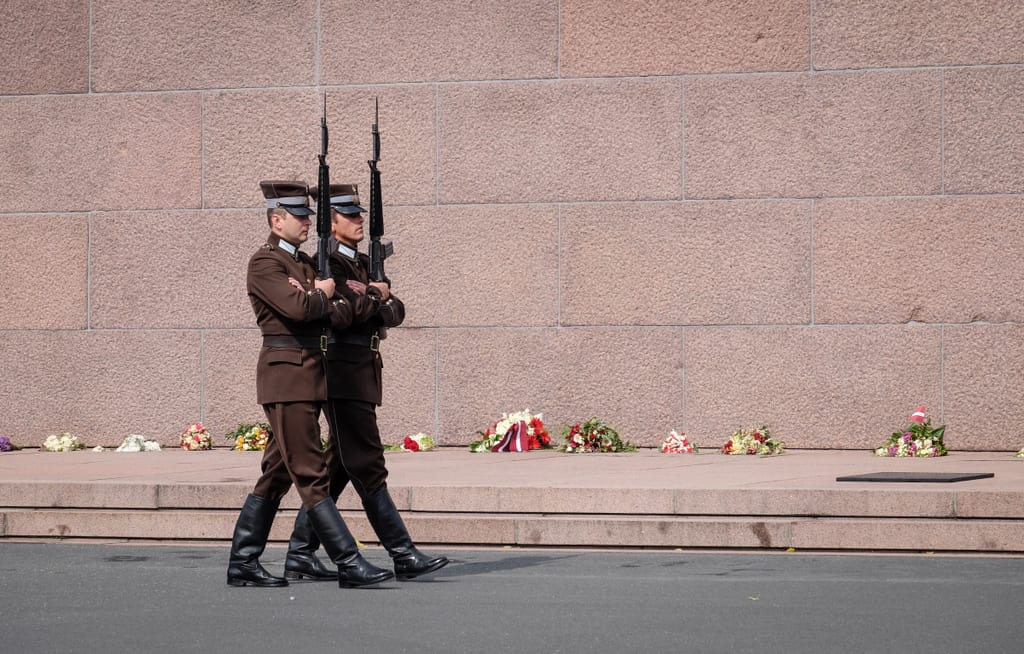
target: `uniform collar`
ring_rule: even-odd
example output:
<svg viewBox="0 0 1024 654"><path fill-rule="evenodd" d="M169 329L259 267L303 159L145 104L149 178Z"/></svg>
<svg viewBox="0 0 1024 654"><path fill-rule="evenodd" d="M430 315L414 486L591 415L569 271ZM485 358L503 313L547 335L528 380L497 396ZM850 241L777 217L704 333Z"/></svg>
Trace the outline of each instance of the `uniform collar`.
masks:
<svg viewBox="0 0 1024 654"><path fill-rule="evenodd" d="M275 245L289 254L293 259L298 260L299 258L299 250L297 246L281 238L275 234L272 234L270 238L270 244Z"/></svg>
<svg viewBox="0 0 1024 654"><path fill-rule="evenodd" d="M337 244L337 251L343 256L351 260L358 260L358 252L354 249L344 244L339 241Z"/></svg>

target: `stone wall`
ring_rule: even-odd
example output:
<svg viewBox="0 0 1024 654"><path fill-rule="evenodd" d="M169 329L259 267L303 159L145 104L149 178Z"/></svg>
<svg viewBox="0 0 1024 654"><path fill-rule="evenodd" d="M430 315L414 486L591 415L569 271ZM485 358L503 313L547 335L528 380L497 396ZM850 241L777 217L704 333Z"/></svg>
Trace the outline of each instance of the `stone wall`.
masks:
<svg viewBox="0 0 1024 654"><path fill-rule="evenodd" d="M950 449L1017 449L1024 417L1024 266L1024 4L1013 0L480 0L474 3L335 0L49 0L6 0L0 38L6 44L0 88L0 339L0 432L27 446L69 429L91 444L116 444L129 432L172 443L185 424L201 419L218 435L262 414L254 402L254 365L259 339L245 294L244 263L267 235L258 179L296 177L315 182L321 94L327 92L333 180L359 182L366 193L374 97L379 98L387 230L397 249L387 268L409 317L385 342L385 404L380 413L385 440L424 430L450 445L465 443L505 410L540 410L553 428L598 414L635 442L654 446L674 427L713 448L736 426L765 420L790 447L864 448L876 445L920 404L946 429Z"/></svg>

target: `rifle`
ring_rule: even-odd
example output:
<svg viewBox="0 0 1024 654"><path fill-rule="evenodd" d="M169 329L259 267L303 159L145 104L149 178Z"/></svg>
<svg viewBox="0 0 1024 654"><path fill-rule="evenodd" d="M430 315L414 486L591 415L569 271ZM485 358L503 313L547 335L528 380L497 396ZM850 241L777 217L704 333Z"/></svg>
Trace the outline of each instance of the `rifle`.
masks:
<svg viewBox="0 0 1024 654"><path fill-rule="evenodd" d="M380 160L380 135L378 130L379 106L377 98L375 98L375 118L372 126L373 158L367 162L371 171L370 188L369 232L370 236L369 255L369 277L371 281L385 283L390 285L390 281L384 273L384 260L393 253L393 246L391 240L382 240L384 229L382 205L382 194L380 176L377 164Z"/></svg>
<svg viewBox="0 0 1024 654"><path fill-rule="evenodd" d="M324 279L331 278L329 259L331 247L330 240L331 232L331 217L330 194L329 167L326 161L329 137L326 121L326 92L323 103L323 112L321 122L321 135L322 145L319 159L317 205L317 222L316 229L318 237L317 250L317 261L318 279Z"/></svg>

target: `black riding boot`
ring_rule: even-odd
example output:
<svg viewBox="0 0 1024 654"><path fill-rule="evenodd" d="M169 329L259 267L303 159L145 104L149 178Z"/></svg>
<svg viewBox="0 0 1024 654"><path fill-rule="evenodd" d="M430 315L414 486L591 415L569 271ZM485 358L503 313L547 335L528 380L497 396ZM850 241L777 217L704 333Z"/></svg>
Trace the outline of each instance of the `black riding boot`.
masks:
<svg viewBox="0 0 1024 654"><path fill-rule="evenodd" d="M279 502L275 502L250 494L246 499L236 523L232 541L227 578L227 584L233 586L253 585L260 587L273 587L288 586L286 578L272 576L260 563L258 559L265 549L272 524Z"/></svg>
<svg viewBox="0 0 1024 654"><path fill-rule="evenodd" d="M343 520L333 500L328 497L314 505L308 512L308 516L315 532L322 542L329 557L338 566L338 582L340 587L358 587L372 585L386 581L394 576L391 571L374 566L361 556L358 550L358 545Z"/></svg>
<svg viewBox="0 0 1024 654"><path fill-rule="evenodd" d="M307 578L315 581L338 580L337 572L329 569L317 558L316 553L320 545L320 541L312 527L304 506L297 514L285 563L285 578L292 580Z"/></svg>
<svg viewBox="0 0 1024 654"><path fill-rule="evenodd" d="M395 573L398 580L408 580L437 570L448 564L449 560L443 556L429 556L421 552L415 547L386 487L384 487L362 500L368 518L374 530L394 561Z"/></svg>

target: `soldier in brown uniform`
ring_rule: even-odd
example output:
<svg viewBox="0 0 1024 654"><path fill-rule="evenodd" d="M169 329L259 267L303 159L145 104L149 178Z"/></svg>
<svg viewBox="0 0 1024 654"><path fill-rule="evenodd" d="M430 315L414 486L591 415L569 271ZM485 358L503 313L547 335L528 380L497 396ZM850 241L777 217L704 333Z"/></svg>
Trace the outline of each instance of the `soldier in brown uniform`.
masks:
<svg viewBox="0 0 1024 654"><path fill-rule="evenodd" d="M328 392L327 414L333 437L341 454L331 475L330 496L336 500L350 480L361 499L368 519L379 539L392 557L397 579L406 580L435 571L448 563L448 558L428 556L415 547L387 489L384 450L377 425L376 408L382 401L382 362L378 346L387 328L399 325L405 318L405 307L385 283L371 282L368 276L368 256L357 252L358 243L364 239L363 216L355 185L331 184L330 189L332 213L332 234L339 244L330 259L331 273L338 287L352 305L353 319L350 326L334 328L327 354ZM319 545L304 513L300 512L296 520L285 565L285 575L290 578L330 579L332 574L321 566L314 555Z"/></svg>
<svg viewBox="0 0 1024 654"><path fill-rule="evenodd" d="M336 283L333 279L317 280L314 261L298 248L307 239L311 221L307 185L300 182L261 181L271 233L267 242L250 258L247 276L247 291L264 339L257 363L257 400L263 407L272 432L262 459L262 474L244 504L234 529L227 578L228 585L287 586L287 579L270 575L257 560L264 550L280 500L294 483L309 520L339 571L337 577L341 586L358 586L378 583L392 577L392 572L371 565L359 554L357 544L338 513L330 491L330 470L334 467L332 452L321 447L319 415L327 396L324 356L329 328L349 325L352 318L350 303L335 295Z"/></svg>

